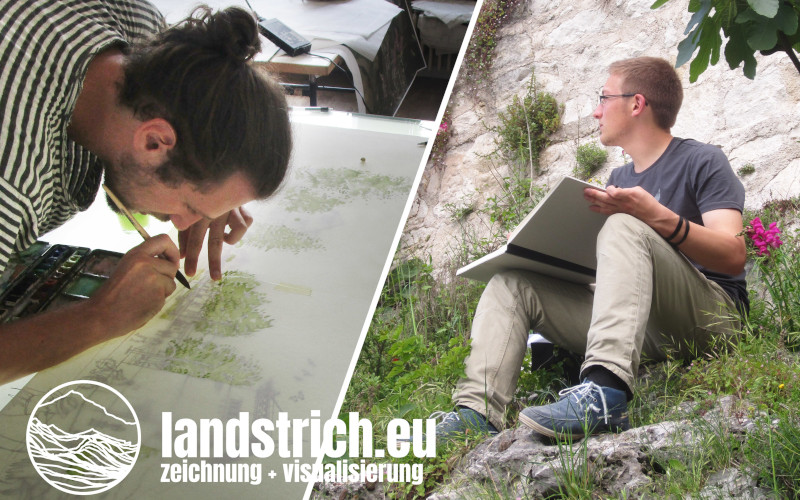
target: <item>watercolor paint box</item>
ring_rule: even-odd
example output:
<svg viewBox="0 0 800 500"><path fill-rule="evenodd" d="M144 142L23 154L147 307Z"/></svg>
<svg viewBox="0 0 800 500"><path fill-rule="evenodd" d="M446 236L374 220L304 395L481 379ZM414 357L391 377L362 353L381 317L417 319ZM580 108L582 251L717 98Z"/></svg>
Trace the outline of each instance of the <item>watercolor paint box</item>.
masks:
<svg viewBox="0 0 800 500"><path fill-rule="evenodd" d="M122 257L121 253L62 245L49 245L43 242L37 242L26 254L18 257L10 274L9 280L0 294L0 322L5 322L37 313L46 309L54 309L69 304L88 299L109 277Z"/></svg>
<svg viewBox="0 0 800 500"><path fill-rule="evenodd" d="M0 278L0 295L5 292L8 287L40 257L50 246L47 242L37 241L26 250L24 252L12 254L6 267Z"/></svg>

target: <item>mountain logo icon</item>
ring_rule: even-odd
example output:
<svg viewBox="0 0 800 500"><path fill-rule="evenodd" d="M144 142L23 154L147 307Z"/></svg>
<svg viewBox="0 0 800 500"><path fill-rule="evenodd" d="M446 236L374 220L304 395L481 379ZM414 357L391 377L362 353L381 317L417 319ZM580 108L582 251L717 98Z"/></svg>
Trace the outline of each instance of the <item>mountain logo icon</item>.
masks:
<svg viewBox="0 0 800 500"><path fill-rule="evenodd" d="M36 405L28 421L26 440L29 457L40 476L53 487L63 492L76 495L91 495L108 490L123 480L132 469L138 456L141 445L141 429L135 411L125 397L115 389L103 383L87 380L79 380L63 384L48 392Z"/></svg>

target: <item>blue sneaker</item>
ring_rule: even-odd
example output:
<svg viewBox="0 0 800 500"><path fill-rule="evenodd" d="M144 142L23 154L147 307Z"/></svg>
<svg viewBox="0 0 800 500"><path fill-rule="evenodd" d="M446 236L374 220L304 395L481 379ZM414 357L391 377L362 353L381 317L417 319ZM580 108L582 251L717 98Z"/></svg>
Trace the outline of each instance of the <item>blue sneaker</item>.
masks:
<svg viewBox="0 0 800 500"><path fill-rule="evenodd" d="M607 387L602 387L585 379L582 384L560 391L558 402L543 406L525 408L520 412L519 419L524 425L545 436L556 437L566 434L579 438L585 435L603 432L626 430L630 428L627 412L627 397L625 392Z"/></svg>
<svg viewBox="0 0 800 500"><path fill-rule="evenodd" d="M449 412L434 412L429 418L437 419L436 430L436 434L437 440L443 440L461 437L471 434L487 434L491 436L498 434L498 430L481 414L474 410L463 407L457 407L455 411Z"/></svg>

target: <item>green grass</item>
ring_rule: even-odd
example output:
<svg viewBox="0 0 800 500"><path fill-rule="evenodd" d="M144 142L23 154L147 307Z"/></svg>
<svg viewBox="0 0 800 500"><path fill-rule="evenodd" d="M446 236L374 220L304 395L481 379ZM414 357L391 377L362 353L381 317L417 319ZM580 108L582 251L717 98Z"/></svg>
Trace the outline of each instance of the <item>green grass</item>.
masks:
<svg viewBox="0 0 800 500"><path fill-rule="evenodd" d="M746 464L759 471L759 479L761 483L767 485L774 491L782 493L786 498L800 498L800 422L796 408L791 411L787 409L780 420L777 426L765 425L756 433L748 437L743 449L746 459Z"/></svg>

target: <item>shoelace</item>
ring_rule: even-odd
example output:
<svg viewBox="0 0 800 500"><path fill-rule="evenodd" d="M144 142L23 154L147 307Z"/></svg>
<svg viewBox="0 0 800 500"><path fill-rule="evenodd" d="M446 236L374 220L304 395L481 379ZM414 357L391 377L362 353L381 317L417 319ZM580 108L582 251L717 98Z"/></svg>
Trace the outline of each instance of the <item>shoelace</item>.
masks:
<svg viewBox="0 0 800 500"><path fill-rule="evenodd" d="M574 396L577 404L579 405L590 396L592 401L588 403L588 408L597 413L598 413L602 410L595 405L596 399L591 394L592 390L598 392L600 396L603 408L602 408L604 423L608 425L609 414L608 413L605 395L601 387L593 382L585 382L585 383L562 390L559 393L559 397L562 399L570 396Z"/></svg>
<svg viewBox="0 0 800 500"><path fill-rule="evenodd" d="M459 420L460 418L457 412L452 412L436 411L432 413L428 418L437 420L437 424L445 424L451 421L455 420Z"/></svg>

